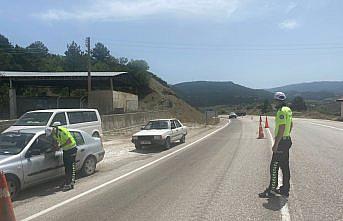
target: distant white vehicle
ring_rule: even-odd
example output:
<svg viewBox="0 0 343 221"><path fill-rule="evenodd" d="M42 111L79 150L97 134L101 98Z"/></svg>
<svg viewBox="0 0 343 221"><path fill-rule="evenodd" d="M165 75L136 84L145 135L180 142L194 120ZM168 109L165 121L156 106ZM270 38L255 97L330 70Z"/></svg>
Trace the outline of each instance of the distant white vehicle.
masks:
<svg viewBox="0 0 343 221"><path fill-rule="evenodd" d="M23 115L10 127L3 132L3 133L12 131L16 131L24 129L37 128L44 128L48 126L52 126L54 123L59 122L63 126L70 129L76 129L84 131L88 133L94 137L102 137L102 127L101 118L98 110L94 109L49 109L47 110L41 110L31 111L27 112Z"/></svg>
<svg viewBox="0 0 343 221"><path fill-rule="evenodd" d="M132 136L132 141L135 145L136 149L141 149L145 145L150 145L155 144L164 146L166 149L170 149L171 143L178 141L184 144L186 137L187 133L187 129L179 120L175 119L155 119L157 120L152 120L144 127L143 127L141 131L137 133Z"/></svg>
<svg viewBox="0 0 343 221"><path fill-rule="evenodd" d="M233 112L232 111L229 115L229 119L234 119L232 118L236 119L237 118L237 114Z"/></svg>

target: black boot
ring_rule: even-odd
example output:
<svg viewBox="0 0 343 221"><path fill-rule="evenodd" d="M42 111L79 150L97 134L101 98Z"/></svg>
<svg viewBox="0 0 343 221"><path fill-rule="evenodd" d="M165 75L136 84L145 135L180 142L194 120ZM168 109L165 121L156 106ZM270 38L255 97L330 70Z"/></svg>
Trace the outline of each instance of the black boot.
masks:
<svg viewBox="0 0 343 221"><path fill-rule="evenodd" d="M275 197L275 191L271 190L268 188L263 192L258 194L260 198L270 198Z"/></svg>

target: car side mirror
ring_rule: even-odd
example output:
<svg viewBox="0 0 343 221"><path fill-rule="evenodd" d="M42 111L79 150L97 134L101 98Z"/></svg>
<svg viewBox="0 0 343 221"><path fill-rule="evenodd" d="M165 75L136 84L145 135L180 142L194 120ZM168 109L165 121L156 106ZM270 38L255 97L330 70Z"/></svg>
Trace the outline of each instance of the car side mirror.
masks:
<svg viewBox="0 0 343 221"><path fill-rule="evenodd" d="M142 125L141 130L145 130L145 126L143 126Z"/></svg>
<svg viewBox="0 0 343 221"><path fill-rule="evenodd" d="M61 122L56 121L56 122L53 123L52 126L53 127L61 126Z"/></svg>

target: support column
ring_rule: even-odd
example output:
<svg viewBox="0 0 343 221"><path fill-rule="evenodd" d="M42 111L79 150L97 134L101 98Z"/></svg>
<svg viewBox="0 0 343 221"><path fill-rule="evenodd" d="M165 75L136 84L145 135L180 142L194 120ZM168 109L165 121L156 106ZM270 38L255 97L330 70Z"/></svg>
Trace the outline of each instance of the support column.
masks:
<svg viewBox="0 0 343 221"><path fill-rule="evenodd" d="M17 117L17 108L16 95L16 91L14 87L13 88L13 83L11 79L10 81L9 98L10 115L10 119L16 119Z"/></svg>
<svg viewBox="0 0 343 221"><path fill-rule="evenodd" d="M113 80L114 79L110 78L110 89L113 93Z"/></svg>
<svg viewBox="0 0 343 221"><path fill-rule="evenodd" d="M341 117L343 120L343 96L341 99L337 99L336 101L341 103Z"/></svg>

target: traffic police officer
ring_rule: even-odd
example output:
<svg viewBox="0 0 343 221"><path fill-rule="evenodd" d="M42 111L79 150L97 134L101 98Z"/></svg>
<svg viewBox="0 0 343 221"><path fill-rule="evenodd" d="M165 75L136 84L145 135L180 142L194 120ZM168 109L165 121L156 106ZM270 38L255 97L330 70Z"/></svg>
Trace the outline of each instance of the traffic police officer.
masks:
<svg viewBox="0 0 343 221"><path fill-rule="evenodd" d="M60 124L56 124L52 127L47 127L45 131L47 136L51 135L53 139L57 142L60 148L62 148L63 152L63 161L65 169L65 181L63 189L66 191L70 190L74 188L76 171L76 167L75 162L77 151L76 142L74 138L68 130L67 128L60 126L58 125Z"/></svg>
<svg viewBox="0 0 343 221"><path fill-rule="evenodd" d="M275 120L275 140L274 144L272 148L273 153L272 158L270 165L270 183L268 188L263 192L259 194L259 197L264 198L269 198L275 196L276 193L288 197L290 188L290 180L289 157L289 150L292 145L292 141L290 135L293 127L292 116L292 112L290 108L286 106L285 99L286 101L286 96L283 92L278 92L273 96L276 103L277 112ZM280 167L283 175L283 185L278 190L278 173Z"/></svg>

